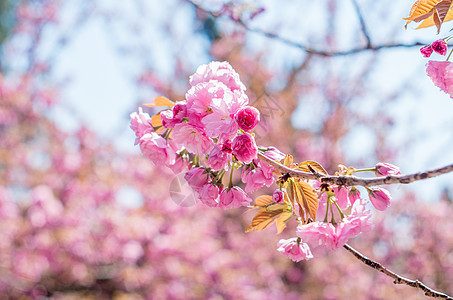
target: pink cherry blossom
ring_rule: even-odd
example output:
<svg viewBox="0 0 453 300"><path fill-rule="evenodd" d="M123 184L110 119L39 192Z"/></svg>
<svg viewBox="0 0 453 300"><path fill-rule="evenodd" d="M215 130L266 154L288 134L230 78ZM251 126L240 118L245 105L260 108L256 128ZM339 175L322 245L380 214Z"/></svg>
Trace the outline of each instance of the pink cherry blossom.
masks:
<svg viewBox="0 0 453 300"><path fill-rule="evenodd" d="M143 154L149 159L156 165L163 165L161 164L170 165L174 165L176 158L176 154L175 147L171 144L167 144L167 141L155 132L151 132L143 135L140 139L140 148Z"/></svg>
<svg viewBox="0 0 453 300"><path fill-rule="evenodd" d="M237 208L241 206L248 206L251 204L252 200L240 187L234 186L231 188L226 188L221 192L220 196L219 205L222 209L226 209Z"/></svg>
<svg viewBox="0 0 453 300"><path fill-rule="evenodd" d="M431 45L427 45L421 48L420 49L421 54L425 57L430 57L433 51L433 47L432 49Z"/></svg>
<svg viewBox="0 0 453 300"><path fill-rule="evenodd" d="M450 98L453 98L453 70L452 63L448 61L428 61L426 69L427 74L431 79L436 86L446 93L450 95Z"/></svg>
<svg viewBox="0 0 453 300"><path fill-rule="evenodd" d="M216 80L221 82L227 86L231 91L239 90L244 92L246 89L245 85L241 81L238 74L232 67L228 62L219 62L215 61L206 65L206 64L199 66L194 74L190 76L190 83L192 87L200 83L204 82L208 82L212 80Z"/></svg>
<svg viewBox="0 0 453 300"><path fill-rule="evenodd" d="M232 156L231 153L231 149L229 149L221 145L216 144L213 148L209 154L208 163L211 168L216 171L218 171L224 169L228 166L228 162L230 161Z"/></svg>
<svg viewBox="0 0 453 300"><path fill-rule="evenodd" d="M232 147L233 153L239 161L247 164L257 157L257 147L253 136L247 133L245 133L240 135L236 136L232 142Z"/></svg>
<svg viewBox="0 0 453 300"><path fill-rule="evenodd" d="M337 200L336 201L340 208L343 210L350 206L349 195L349 189L351 188L345 187L336 187L338 186L332 188L332 189L335 194Z"/></svg>
<svg viewBox="0 0 453 300"><path fill-rule="evenodd" d="M265 163L263 163L258 160L253 160L256 161L256 167L244 168L241 177L242 182L246 183L245 190L248 193L250 193L258 189L259 189L265 185L269 187L273 184L274 180L273 172L274 168L270 166Z"/></svg>
<svg viewBox="0 0 453 300"><path fill-rule="evenodd" d="M298 262L302 260L307 260L313 258L313 256L307 243L300 242L300 238L291 238L289 239L281 239L278 243L278 247L277 251L289 258L295 262Z"/></svg>
<svg viewBox="0 0 453 300"><path fill-rule="evenodd" d="M199 125L193 122L200 120L212 112L211 106L213 99L218 99L220 102L225 97L225 93L228 93L232 95L232 92L222 83L214 80L209 82L202 82L194 86L186 93L187 104L186 106L187 114L190 124Z"/></svg>
<svg viewBox="0 0 453 300"><path fill-rule="evenodd" d="M447 43L442 39L438 40L437 40L431 44L432 50L437 53L441 55L446 55L447 51Z"/></svg>
<svg viewBox="0 0 453 300"><path fill-rule="evenodd" d="M172 132L172 137L175 142L183 146L190 152L197 155L207 155L211 150L214 145L213 141L205 134L203 130L187 123L180 123L176 124Z"/></svg>
<svg viewBox="0 0 453 300"><path fill-rule="evenodd" d="M184 175L184 178L192 189L197 192L200 192L201 188L208 183L208 175L209 174L205 173L205 169L200 167L195 167L191 169Z"/></svg>
<svg viewBox="0 0 453 300"><path fill-rule="evenodd" d="M381 188L376 187L374 188L370 188L368 189L369 195L370 200L375 208L378 210L383 211L387 209L390 205L392 198L390 193L388 190Z"/></svg>
<svg viewBox="0 0 453 300"><path fill-rule="evenodd" d="M376 172L377 176L398 175L400 174L400 170L399 167L389 163L385 163L379 162L381 163L376 164L375 169L376 167Z"/></svg>
<svg viewBox="0 0 453 300"><path fill-rule="evenodd" d="M242 108L235 114L235 120L238 124L239 128L245 131L249 131L251 130L259 123L260 119L260 115L259 110L255 108L250 106L246 106Z"/></svg>
<svg viewBox="0 0 453 300"><path fill-rule="evenodd" d="M145 134L153 131L153 129L151 125L151 118L148 113L143 113L142 109L140 106L139 109L138 113L134 112L130 114L131 122L130 126L131 128L134 132L136 136L135 144L136 146L139 142L141 137Z"/></svg>
<svg viewBox="0 0 453 300"><path fill-rule="evenodd" d="M275 203L280 203L284 202L284 194L282 190L278 189L273 192L272 198Z"/></svg>
<svg viewBox="0 0 453 300"><path fill-rule="evenodd" d="M284 159L286 155L277 149L278 148L272 147L268 147L266 151L264 153L266 156L274 160L279 161L283 160Z"/></svg>
<svg viewBox="0 0 453 300"><path fill-rule="evenodd" d="M199 198L203 204L207 205L209 207L216 207L218 206L218 202L220 190L218 186L213 184L208 183L208 184L203 185L201 189L199 191Z"/></svg>

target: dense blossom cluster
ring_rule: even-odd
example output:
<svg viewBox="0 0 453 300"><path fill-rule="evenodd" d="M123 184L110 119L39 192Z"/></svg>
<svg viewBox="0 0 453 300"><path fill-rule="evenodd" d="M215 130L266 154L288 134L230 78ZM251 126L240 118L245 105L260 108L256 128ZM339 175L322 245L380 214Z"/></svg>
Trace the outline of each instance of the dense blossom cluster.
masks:
<svg viewBox="0 0 453 300"><path fill-rule="evenodd" d="M140 110L131 114L131 126L136 136L136 142L145 156L156 164L163 164L169 167L175 172L185 172L184 178L203 204L209 207L217 207L228 209L252 205L252 200L249 194L265 186L271 187L280 174L270 165L258 159L258 151L278 163L284 163L288 157L275 148L258 148L255 142L253 130L260 120L260 113L256 108L249 106L245 87L238 75L228 62L212 62L209 64L200 66L190 78L190 88L186 94L186 99L177 103L167 102L172 108L161 111L153 117ZM297 199L288 199L286 180L278 180L278 186L272 196L272 204L280 205L283 211L289 211L298 221L297 238L279 241L278 251L295 261L313 258L312 252L318 248L333 250L345 244L350 239L373 228L370 211L364 206L369 202L360 197L360 191L354 187L324 186L315 180L307 182L316 194L316 220L310 215L308 205L300 205ZM380 188L367 189L372 204L379 210L384 210L390 205L391 197L387 190ZM395 175L400 174L399 167L386 163L379 163L372 170L379 176ZM241 180L245 185L244 190L231 182L234 169L242 169ZM351 169L341 165L340 171L349 176ZM224 183L223 177L228 171L231 172L228 183ZM152 121L160 117L161 122Z"/></svg>

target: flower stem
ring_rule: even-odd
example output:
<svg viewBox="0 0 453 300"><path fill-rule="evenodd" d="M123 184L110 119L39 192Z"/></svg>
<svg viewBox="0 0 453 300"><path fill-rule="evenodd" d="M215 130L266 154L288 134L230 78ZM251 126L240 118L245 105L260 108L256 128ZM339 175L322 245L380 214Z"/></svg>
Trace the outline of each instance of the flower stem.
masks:
<svg viewBox="0 0 453 300"><path fill-rule="evenodd" d="M233 185L232 181L234 168L231 168L230 178L229 183L229 188L232 188L233 186Z"/></svg>
<svg viewBox="0 0 453 300"><path fill-rule="evenodd" d="M453 49L452 49L449 54L447 58L446 57L446 61L449 61L449 59L451 56L453 52Z"/></svg>

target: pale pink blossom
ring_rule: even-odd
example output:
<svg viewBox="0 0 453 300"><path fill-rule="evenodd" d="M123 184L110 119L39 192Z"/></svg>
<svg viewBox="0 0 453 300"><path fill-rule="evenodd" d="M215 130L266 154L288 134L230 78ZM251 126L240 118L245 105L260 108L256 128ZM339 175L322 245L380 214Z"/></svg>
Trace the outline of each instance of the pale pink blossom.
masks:
<svg viewBox="0 0 453 300"><path fill-rule="evenodd" d="M230 161L232 156L231 153L231 149L229 149L222 145L216 144L213 148L209 154L208 163L211 168L216 171L218 171L224 169L228 166L228 162Z"/></svg>
<svg viewBox="0 0 453 300"><path fill-rule="evenodd" d="M200 192L201 188L206 184L208 183L209 179L205 169L200 167L195 167L191 169L184 175L184 178L192 189L197 192Z"/></svg>
<svg viewBox="0 0 453 300"><path fill-rule="evenodd" d="M421 54L425 57L430 57L433 51L432 47L430 46L432 45L427 45L421 48L420 49Z"/></svg>
<svg viewBox="0 0 453 300"><path fill-rule="evenodd" d="M379 162L381 163L376 164L375 169L376 167L376 175L379 176L395 175L399 175L400 174L400 170L399 167L389 163L385 163Z"/></svg>
<svg viewBox="0 0 453 300"><path fill-rule="evenodd" d="M213 99L218 99L221 101L224 97L225 93L228 92L232 94L224 84L220 82L214 81L208 82L202 82L192 87L186 94L187 104L186 108L189 119L191 119L192 115L196 115L202 118L212 112L211 103Z"/></svg>
<svg viewBox="0 0 453 300"><path fill-rule="evenodd" d="M376 187L374 188L370 188L368 189L369 195L370 200L375 208L378 210L383 211L387 209L390 205L392 198L390 193L388 190L381 188Z"/></svg>
<svg viewBox="0 0 453 300"><path fill-rule="evenodd" d="M284 202L284 192L282 190L278 189L273 192L272 198L275 203L280 203Z"/></svg>
<svg viewBox="0 0 453 300"><path fill-rule="evenodd" d="M208 184L203 185L199 192L199 198L201 202L209 207L216 207L219 205L218 200L219 200L220 188L216 185L208 183Z"/></svg>
<svg viewBox="0 0 453 300"><path fill-rule="evenodd" d="M447 51L447 43L442 39L438 40L437 40L431 44L432 50L437 53L441 55L446 55Z"/></svg>
<svg viewBox="0 0 453 300"><path fill-rule="evenodd" d="M273 172L274 168L269 166L266 164L261 162L261 164L258 160L254 160L257 162L255 167L244 168L241 177L242 182L246 183L245 190L248 194L259 189L265 185L269 188L274 182L274 177Z"/></svg>
<svg viewBox="0 0 453 300"><path fill-rule="evenodd" d="M140 139L140 148L143 154L149 159L156 165L174 165L176 158L176 153L175 146L172 147L172 144L167 144L166 140L155 132L151 132L143 135Z"/></svg>
<svg viewBox="0 0 453 300"><path fill-rule="evenodd" d="M193 86L203 82L208 82L212 80L216 80L221 82L224 84L232 91L238 90L245 91L246 89L245 85L241 81L238 74L227 61L221 62L213 61L208 64L204 64L199 66L194 74L189 77L190 85Z"/></svg>
<svg viewBox="0 0 453 300"><path fill-rule="evenodd" d="M247 133L246 133L236 136L232 142L232 147L233 153L238 160L242 162L247 164L257 157L257 147L253 136Z"/></svg>
<svg viewBox="0 0 453 300"><path fill-rule="evenodd" d="M364 232L371 230L373 226L370 219L371 217L371 213L365 209L365 201L361 200L362 201L356 201L351 211L352 213L335 226L331 223L323 222L318 221L303 225L299 225L297 228L297 235L313 247L317 247L322 246L332 250L342 246L350 239Z"/></svg>
<svg viewBox="0 0 453 300"><path fill-rule="evenodd" d="M251 204L252 200L240 187L234 186L231 188L226 188L221 192L219 201L219 205L222 209L226 209L237 208L241 206L248 206Z"/></svg>
<svg viewBox="0 0 453 300"><path fill-rule="evenodd" d="M213 141L203 132L203 130L187 123L180 123L176 124L172 132L172 137L175 142L183 146L190 152L196 155L207 155L211 150L214 145Z"/></svg>
<svg viewBox="0 0 453 300"><path fill-rule="evenodd" d="M209 114L202 118L202 122L205 128L207 135L211 137L217 137L221 136L227 139L231 139L237 134L238 126L234 119L234 115L241 107L241 103L238 102L236 97L232 91L226 91L223 98L219 99L219 98L212 99L211 106L212 113Z"/></svg>
<svg viewBox="0 0 453 300"><path fill-rule="evenodd" d="M234 118L238 125L240 129L244 130L245 131L249 131L251 130L259 123L260 119L260 114L258 110L254 107L249 106L245 106L238 111L237 112L234 117Z"/></svg>
<svg viewBox="0 0 453 300"><path fill-rule="evenodd" d="M131 128L134 132L136 136L135 144L136 146L139 142L141 137L145 134L153 131L153 128L151 124L151 118L148 113L143 113L142 109L140 106L139 109L138 113L134 112L130 114L131 122L130 126Z"/></svg>
<svg viewBox="0 0 453 300"><path fill-rule="evenodd" d="M266 156L274 160L279 161L283 160L284 159L286 155L277 149L278 148L272 147L268 147L266 151L264 153Z"/></svg>
<svg viewBox="0 0 453 300"><path fill-rule="evenodd" d="M307 260L313 258L313 256L307 243L300 242L300 238L291 238L289 239L281 239L278 243L278 247L277 251L289 258L295 262L298 262L302 260Z"/></svg>
<svg viewBox="0 0 453 300"><path fill-rule="evenodd" d="M426 70L427 74L431 79L436 86L446 93L450 95L450 98L453 98L453 67L451 62L447 61L430 61L427 63Z"/></svg>
<svg viewBox="0 0 453 300"><path fill-rule="evenodd" d="M338 187L336 186L332 188L332 189L335 194L336 198L336 202L342 210L343 210L350 206L349 195L349 188L342 186L344 187Z"/></svg>

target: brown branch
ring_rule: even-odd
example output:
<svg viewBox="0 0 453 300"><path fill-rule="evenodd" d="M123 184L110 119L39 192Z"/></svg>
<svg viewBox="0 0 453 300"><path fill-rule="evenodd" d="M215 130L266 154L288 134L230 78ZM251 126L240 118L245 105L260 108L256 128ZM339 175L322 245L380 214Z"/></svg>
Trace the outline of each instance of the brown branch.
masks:
<svg viewBox="0 0 453 300"><path fill-rule="evenodd" d="M253 28L248 25L242 20L235 20L235 22L246 30L280 42L287 45L300 49L310 54L327 57L344 56L355 54L367 51L377 51L385 49L394 48L401 48L416 47L426 45L426 43L417 42L412 44L403 44L393 43L377 45L371 45L365 30L364 33L367 39L367 44L364 46L342 51L330 51L315 49L298 42L289 39L281 36L275 33L256 28ZM217 18L222 15L218 12L213 12L206 9L191 0L185 0L193 5L196 9L213 17L213 18ZM362 26L362 31L364 28Z"/></svg>
<svg viewBox="0 0 453 300"><path fill-rule="evenodd" d="M287 174L293 177L304 179L318 180L322 183L339 185L340 186L353 186L357 185L366 187L390 184L408 184L417 181L426 179L453 172L453 164L452 164L432 170L405 175L391 175L383 177L373 178L362 178L351 175L346 176L346 175L339 176L327 175L320 173L313 169L311 173L289 168L267 157L262 153L258 153L258 158L272 166L283 174Z"/></svg>
<svg viewBox="0 0 453 300"><path fill-rule="evenodd" d="M423 291L425 295L431 297L436 298L440 298L453 300L451 296L437 291L427 286L422 282L418 280L411 280L401 276L388 269L381 264L370 259L359 252L346 243L343 247L350 252L357 258L367 265L381 272L394 279L393 284L404 284L413 287L417 288Z"/></svg>

